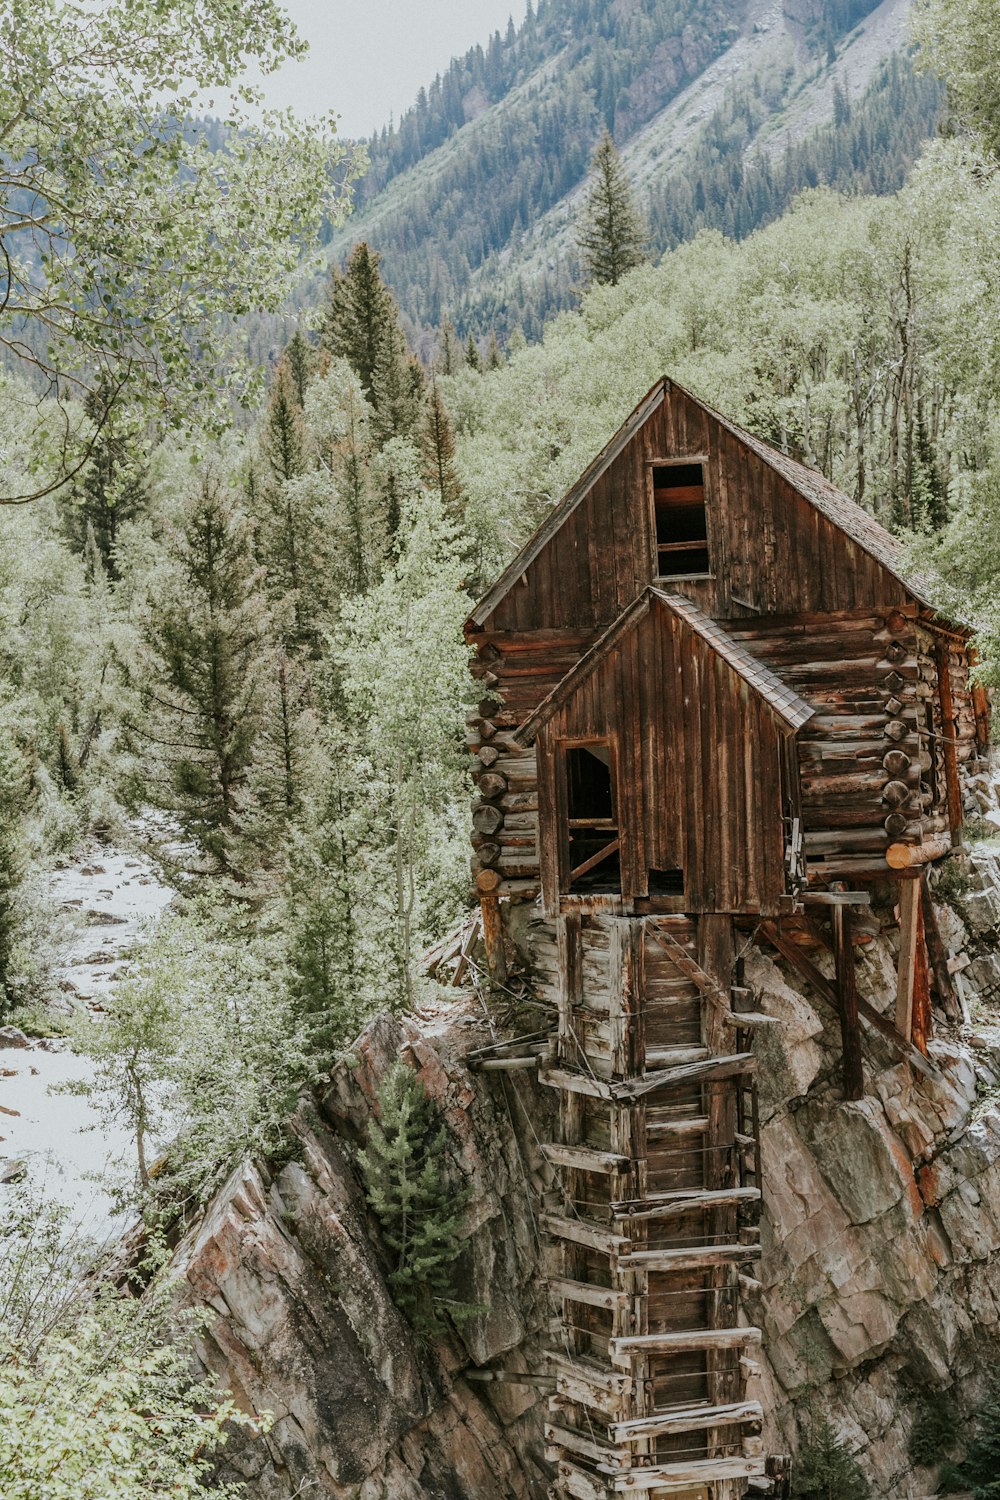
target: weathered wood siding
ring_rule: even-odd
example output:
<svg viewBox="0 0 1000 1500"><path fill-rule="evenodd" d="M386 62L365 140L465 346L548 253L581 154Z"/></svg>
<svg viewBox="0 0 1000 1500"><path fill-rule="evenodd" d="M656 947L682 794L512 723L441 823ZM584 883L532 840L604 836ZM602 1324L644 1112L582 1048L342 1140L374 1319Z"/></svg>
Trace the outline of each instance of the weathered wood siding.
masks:
<svg viewBox="0 0 1000 1500"><path fill-rule="evenodd" d="M781 763L785 732L767 705L711 647L668 610L653 606L544 727L539 737L542 873L546 910L558 910L559 890L565 879L558 746L561 740L606 735L614 740L617 758L617 814L621 837L622 894L627 902L649 894L648 870L682 869L685 875L685 909L691 912L777 912L785 886Z"/></svg>
<svg viewBox="0 0 1000 1500"><path fill-rule="evenodd" d="M675 386L666 397L580 503L485 622L487 633L566 629L595 632L608 626L655 576L655 553L648 465L655 460L705 456L707 518L713 583L687 582L682 589L709 614L723 620L753 611L783 614L891 607L906 601L904 585L793 489L790 483Z"/></svg>

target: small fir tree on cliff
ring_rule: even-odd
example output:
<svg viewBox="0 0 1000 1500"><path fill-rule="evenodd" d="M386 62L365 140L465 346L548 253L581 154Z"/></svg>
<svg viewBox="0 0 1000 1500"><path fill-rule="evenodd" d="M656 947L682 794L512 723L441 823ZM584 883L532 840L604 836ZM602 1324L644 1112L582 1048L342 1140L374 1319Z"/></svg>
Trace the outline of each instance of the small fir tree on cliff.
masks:
<svg viewBox="0 0 1000 1500"><path fill-rule="evenodd" d="M394 1257L389 1282L396 1303L418 1332L430 1336L445 1328L445 1315L465 1317L475 1310L453 1298L452 1267L463 1247L459 1234L469 1198L469 1189L456 1190L447 1180L447 1134L418 1076L399 1058L378 1089L379 1117L371 1122L366 1149L358 1154L369 1203L379 1220L384 1238Z"/></svg>
<svg viewBox="0 0 1000 1500"><path fill-rule="evenodd" d="M864 1474L830 1422L824 1419L810 1430L801 1448L793 1471L792 1500L870 1500L871 1492Z"/></svg>

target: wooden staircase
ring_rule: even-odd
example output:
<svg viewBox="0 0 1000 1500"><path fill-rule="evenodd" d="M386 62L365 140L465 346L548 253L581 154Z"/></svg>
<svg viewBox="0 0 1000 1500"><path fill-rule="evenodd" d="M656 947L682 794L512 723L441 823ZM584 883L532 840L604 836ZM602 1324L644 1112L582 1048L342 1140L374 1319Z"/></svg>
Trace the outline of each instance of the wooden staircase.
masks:
<svg viewBox="0 0 1000 1500"><path fill-rule="evenodd" d="M554 918L559 1018L556 1061L538 1075L559 1093L559 1140L542 1149L557 1173L558 1189L543 1220L556 1318L548 1364L556 1384L546 1428L547 1455L557 1466L556 1494L594 1500L623 1495L690 1500L735 1500L765 1469L759 1402L748 1389L761 1332L740 1321L740 1291L760 1254L758 1156L753 1055L747 1050L750 1030L732 1010L733 932L730 918L573 916Z"/></svg>

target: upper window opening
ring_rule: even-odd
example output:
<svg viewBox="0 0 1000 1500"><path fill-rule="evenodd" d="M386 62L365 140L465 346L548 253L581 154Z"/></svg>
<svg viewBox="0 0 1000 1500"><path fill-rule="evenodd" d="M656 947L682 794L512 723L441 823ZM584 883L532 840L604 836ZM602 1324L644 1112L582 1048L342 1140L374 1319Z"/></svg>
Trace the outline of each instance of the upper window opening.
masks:
<svg viewBox="0 0 1000 1500"><path fill-rule="evenodd" d="M705 499L704 468L700 462L653 466L653 484L657 554L657 572L659 577L677 577L707 574L710 570Z"/></svg>
<svg viewBox="0 0 1000 1500"><path fill-rule="evenodd" d="M565 752L568 822L568 847L569 853L567 889L574 893L593 892L619 892L621 888L619 833L615 814L609 743L605 741L585 746L568 747Z"/></svg>

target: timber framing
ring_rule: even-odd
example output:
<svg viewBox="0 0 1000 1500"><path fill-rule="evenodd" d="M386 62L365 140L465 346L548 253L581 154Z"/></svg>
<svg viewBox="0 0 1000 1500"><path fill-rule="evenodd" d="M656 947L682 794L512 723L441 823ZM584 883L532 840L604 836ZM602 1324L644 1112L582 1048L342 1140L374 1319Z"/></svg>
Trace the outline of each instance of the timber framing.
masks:
<svg viewBox="0 0 1000 1500"><path fill-rule="evenodd" d="M933 995L952 1020L961 1014L926 874L959 840L967 778L989 743L989 701L972 673L971 626L935 612L932 581L908 574L899 542L822 476L766 443L667 378L657 382L488 591L465 624L482 698L468 725L474 777L473 862L489 976L506 985L514 903L534 903L527 942L538 1001L556 1018L553 1030L479 1048L470 1065L487 1075L532 1068L557 1105L554 1139L541 1144L550 1183L539 1219L554 1319L544 1367L524 1377L549 1396L545 1454L555 1466L555 1496L600 1500L631 1494L655 1500L741 1500L751 1479L787 1477L787 1459L765 1453L758 1329L742 1302L767 1296L759 1223L768 1199L761 1166L754 1038L781 1025L742 980L740 951L753 941L792 967L837 1023L845 1098L860 1099L883 1050L932 1082ZM900 950L895 1013L885 1017L866 997L854 950L871 934L873 894L883 921L885 883L895 885ZM819 948L831 957L829 979L808 954Z"/></svg>

